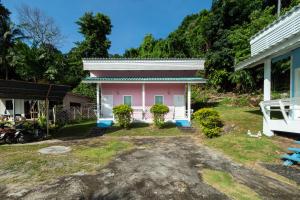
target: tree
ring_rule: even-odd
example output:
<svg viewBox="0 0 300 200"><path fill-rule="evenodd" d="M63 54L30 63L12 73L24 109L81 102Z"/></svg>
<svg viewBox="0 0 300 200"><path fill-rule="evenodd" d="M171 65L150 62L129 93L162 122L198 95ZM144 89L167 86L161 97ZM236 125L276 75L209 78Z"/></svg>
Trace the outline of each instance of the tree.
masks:
<svg viewBox="0 0 300 200"><path fill-rule="evenodd" d="M89 13L86 13L76 22L79 26L79 31L84 37L84 41L77 43L77 47L80 49L82 58L83 57L108 57L108 50L110 47L111 43L107 37L111 32L111 28L112 28L111 22L108 16L106 16L100 13L96 13L94 16L92 12L87 12Z"/></svg>
<svg viewBox="0 0 300 200"><path fill-rule="evenodd" d="M16 73L26 81L42 82L53 83L65 83L65 77L68 73L68 66L65 58L63 54L53 46L49 44L42 45L38 47L34 46L29 46L22 42L18 42L15 47L15 54L14 65L16 69Z"/></svg>
<svg viewBox="0 0 300 200"><path fill-rule="evenodd" d="M9 16L10 12L0 3L0 53L0 57L1 71L5 71L5 79L8 80L9 73L10 69L8 68L12 67L11 61L13 58L13 53L12 49L17 40L18 40L23 38L22 32L17 28L15 26L10 20Z"/></svg>
<svg viewBox="0 0 300 200"><path fill-rule="evenodd" d="M59 28L55 23L54 19L45 15L41 10L36 8L32 8L26 5L24 5L18 8L18 14L20 26L25 35L29 38L32 44L32 45L37 46L41 45L50 44L53 46L59 46L63 39L63 37Z"/></svg>

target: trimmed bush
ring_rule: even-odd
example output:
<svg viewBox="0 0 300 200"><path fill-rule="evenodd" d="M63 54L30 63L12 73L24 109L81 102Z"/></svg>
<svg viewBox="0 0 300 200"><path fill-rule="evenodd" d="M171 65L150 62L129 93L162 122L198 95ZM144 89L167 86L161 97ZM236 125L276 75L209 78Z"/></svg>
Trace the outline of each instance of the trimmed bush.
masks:
<svg viewBox="0 0 300 200"><path fill-rule="evenodd" d="M210 138L219 136L221 132L222 122L221 120L218 112L212 109L206 108L204 108L199 110L193 114L194 119L200 124L202 131L206 136Z"/></svg>
<svg viewBox="0 0 300 200"><path fill-rule="evenodd" d="M161 104L156 104L151 107L150 111L153 115L154 123L156 127L161 128L164 126L165 122L165 115L169 112L169 108L165 105Z"/></svg>
<svg viewBox="0 0 300 200"><path fill-rule="evenodd" d="M212 128L202 127L202 131L205 135L206 137L211 138L220 136L221 130L221 128L220 127L216 127Z"/></svg>
<svg viewBox="0 0 300 200"><path fill-rule="evenodd" d="M130 106L126 105L118 105L113 108L113 113L117 122L120 127L124 128L128 128L130 127L131 119L133 111L133 110Z"/></svg>

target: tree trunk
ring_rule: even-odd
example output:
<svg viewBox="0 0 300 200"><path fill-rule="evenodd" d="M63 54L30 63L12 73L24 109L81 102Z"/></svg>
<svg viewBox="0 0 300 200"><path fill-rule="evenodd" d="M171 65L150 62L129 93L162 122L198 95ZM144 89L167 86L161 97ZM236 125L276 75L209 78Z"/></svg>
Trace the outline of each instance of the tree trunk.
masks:
<svg viewBox="0 0 300 200"><path fill-rule="evenodd" d="M5 59L3 59L3 65L5 69L5 80L8 80L8 66L6 64Z"/></svg>

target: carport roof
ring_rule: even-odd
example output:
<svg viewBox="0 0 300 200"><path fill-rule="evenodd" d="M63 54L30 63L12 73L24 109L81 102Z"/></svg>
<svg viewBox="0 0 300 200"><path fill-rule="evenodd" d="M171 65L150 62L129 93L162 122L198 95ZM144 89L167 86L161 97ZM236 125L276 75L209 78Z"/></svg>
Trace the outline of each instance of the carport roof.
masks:
<svg viewBox="0 0 300 200"><path fill-rule="evenodd" d="M48 96L48 100L53 101L61 101L69 90L70 90L70 86L63 85L47 84L42 84L22 81L8 80L0 80L0 98L21 99L43 100L45 100Z"/></svg>

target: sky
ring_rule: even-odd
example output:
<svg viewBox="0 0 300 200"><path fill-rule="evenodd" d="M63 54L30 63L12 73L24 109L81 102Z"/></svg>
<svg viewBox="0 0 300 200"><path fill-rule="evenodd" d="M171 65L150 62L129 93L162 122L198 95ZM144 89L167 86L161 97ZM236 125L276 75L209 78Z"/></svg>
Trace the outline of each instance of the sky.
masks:
<svg viewBox="0 0 300 200"><path fill-rule="evenodd" d="M108 37L111 41L111 46L108 53L115 54L123 54L126 49L133 47L138 47L145 35L150 33L153 34L156 39L161 38L165 38L168 34L176 29L181 23L185 16L198 12L203 9L210 9L211 4L211 0L0 0L12 13L11 18L17 25L18 21L17 9L20 5L25 4L35 8L39 8L48 16L53 17L65 38L62 45L59 47L62 52L66 53L74 46L74 42L80 41L83 39L80 33L78 33L78 26L74 23L86 12L100 12L110 17L113 26L111 35Z"/></svg>

